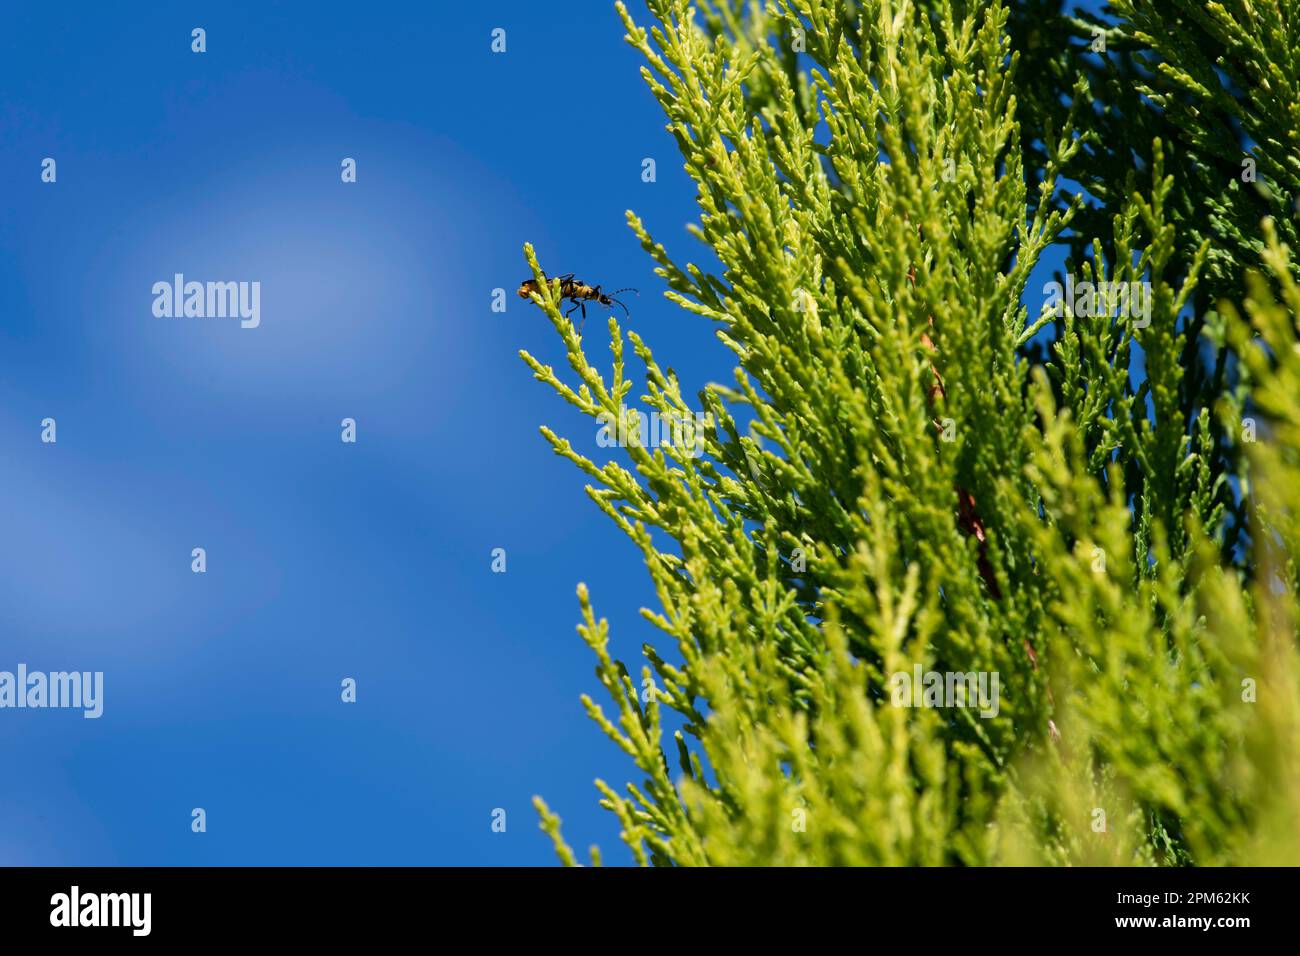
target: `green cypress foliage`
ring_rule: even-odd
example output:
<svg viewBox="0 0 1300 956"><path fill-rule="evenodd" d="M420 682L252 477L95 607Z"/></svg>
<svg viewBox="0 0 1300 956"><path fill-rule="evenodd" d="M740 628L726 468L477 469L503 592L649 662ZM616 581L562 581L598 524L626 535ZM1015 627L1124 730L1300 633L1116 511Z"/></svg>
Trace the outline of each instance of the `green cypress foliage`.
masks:
<svg viewBox="0 0 1300 956"><path fill-rule="evenodd" d="M645 340L610 317L608 359L577 334L529 246L524 251L569 363L562 373L522 352L536 377L598 423L618 422L625 406L669 422L707 420L700 442L631 443L597 463L546 427L547 442L588 476L590 498L642 551L660 606L642 612L664 635L635 675L609 652L609 629L580 585L581 635L596 655L603 699L582 699L591 719L634 761L639 781L597 786L636 862L656 865L1247 864L1300 862L1300 686L1295 630L1300 580L1300 267L1292 256L1300 182L1300 9L1291 0L1116 0L1117 21L1100 27L1053 4L872 0L648 0L650 29L618 7L697 190L708 265L679 264L634 213L627 217L683 321L710 321L735 357L734 380L689 396ZM1054 311L1041 292L1043 255L1058 245L1076 282L1134 284L1147 297L1140 317L1112 306ZM917 700L900 677L931 673L998 678L996 707ZM543 825L565 863L577 863L554 813L538 800Z"/></svg>

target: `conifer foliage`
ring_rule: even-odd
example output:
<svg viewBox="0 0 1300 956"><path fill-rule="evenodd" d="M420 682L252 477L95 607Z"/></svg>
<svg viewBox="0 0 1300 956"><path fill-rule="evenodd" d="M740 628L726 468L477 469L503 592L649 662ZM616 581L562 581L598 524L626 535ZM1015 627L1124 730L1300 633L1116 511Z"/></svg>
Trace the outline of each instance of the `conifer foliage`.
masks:
<svg viewBox="0 0 1300 956"><path fill-rule="evenodd" d="M1300 269L1292 256L1300 182L1300 7L1288 0L1212 3L1117 0L1109 17L1089 19L1054 4L879 0L648 0L650 27L617 6L697 190L706 265L679 264L634 213L627 220L667 287L663 321L709 321L735 357L734 380L689 396L643 338L610 319L608 361L567 320L530 247L525 249L543 307L568 353L563 373L522 353L537 378L598 423L618 420L624 406L671 421L706 416L702 447L635 443L598 463L544 426L547 442L588 476L590 498L642 551L660 606L642 612L664 635L635 675L609 652L610 631L580 585L581 634L596 656L603 699L583 698L590 717L634 762L640 780L598 788L636 862L656 865L1247 864L1300 862L1300 680L1295 644L1300 578ZM906 675L996 676L1000 693L991 709L900 693ZM1096 292L1086 308L1055 308L1043 295L1045 253L1067 249L1066 272ZM1145 290L1145 312L1116 310L1100 283ZM577 863L556 815L538 799L542 822L565 863Z"/></svg>

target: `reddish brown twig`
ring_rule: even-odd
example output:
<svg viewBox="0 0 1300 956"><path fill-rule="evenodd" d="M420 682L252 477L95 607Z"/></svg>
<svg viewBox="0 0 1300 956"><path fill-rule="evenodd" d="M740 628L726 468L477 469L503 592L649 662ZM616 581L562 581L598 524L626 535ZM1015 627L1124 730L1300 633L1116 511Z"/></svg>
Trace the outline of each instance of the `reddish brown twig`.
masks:
<svg viewBox="0 0 1300 956"><path fill-rule="evenodd" d="M977 541L977 566L982 579L994 600L1001 600L1002 594L992 565L988 556L988 546L984 523L979 514L974 496L959 484L954 486L957 497L957 516L959 527L967 534L975 537ZM934 381L927 395L932 405L941 399L947 398L942 377L935 363L931 361L931 369ZM1037 654L1030 639L1024 638L1023 645L1035 673L1038 668ZM927 331L921 334L921 342L927 351L937 356L938 351ZM1049 733L1053 739L1060 739L1060 735L1053 721L1048 719ZM914 264L909 267L908 280L915 288L916 270ZM941 420L936 417L932 421L938 433L942 434L944 429ZM934 328L933 316L928 316L928 326ZM1051 690L1050 685L1047 689L1049 704L1051 701Z"/></svg>

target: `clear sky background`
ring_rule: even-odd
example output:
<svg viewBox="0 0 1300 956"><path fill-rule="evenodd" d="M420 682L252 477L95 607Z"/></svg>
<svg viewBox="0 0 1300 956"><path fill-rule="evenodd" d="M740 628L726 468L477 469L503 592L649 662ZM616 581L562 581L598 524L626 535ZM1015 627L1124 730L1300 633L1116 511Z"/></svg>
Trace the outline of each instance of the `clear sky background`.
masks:
<svg viewBox="0 0 1300 956"><path fill-rule="evenodd" d="M104 671L105 713L98 721L70 711L0 710L0 864L552 864L554 856L529 801L541 793L562 816L575 847L599 842L613 862L621 859L613 819L597 807L592 778L637 779L633 767L583 714L578 695L598 691L592 655L575 632L579 580L612 623L615 651L633 663L652 631L636 610L655 601L638 552L583 494L584 477L551 452L537 430L545 422L595 451L595 428L530 376L518 348L563 368L563 349L539 310L514 296L530 240L549 271L642 290L629 324L672 361L693 393L732 365L706 322L671 306L623 217L632 207L676 250L695 255L683 225L695 216L692 190L611 3L174 3L3 5L0 33L0 669ZM261 281L261 327L242 330L235 320L155 318L151 286L179 272L199 281ZM207 574L191 573L191 548L207 548ZM340 182L342 157L357 159L358 183ZM57 419L58 444L40 443L43 418ZM340 702L342 678L358 680L358 703ZM490 311L493 288L510 290L506 314ZM356 445L339 441L344 416L358 421ZM490 52L492 28L507 29L507 53ZM39 181L45 156L57 159L57 184ZM207 810L208 833L191 833L192 808ZM494 547L507 548L508 573L491 573ZM207 29L207 53L190 52L194 26ZM641 182L642 158L657 159L657 183ZM507 832L491 832L493 809L507 810ZM598 342L602 320L593 313L587 339Z"/></svg>
<svg viewBox="0 0 1300 956"><path fill-rule="evenodd" d="M512 294L527 273L520 247L533 241L547 271L640 290L629 323L680 376L688 394L729 376L733 361L706 321L670 305L623 217L631 207L680 260L705 256L683 227L697 217L693 190L611 4L603 1L518 3L154 3L3 6L0 32L0 669L104 671L104 717L86 721L78 711L0 710L0 865L549 864L556 860L529 802L543 794L579 850L598 841L612 863L628 859L590 781L640 780L633 767L583 714L578 695L599 692L592 655L575 632L579 580L611 623L614 653L639 668L641 643L658 635L636 612L656 602L637 551L583 494L584 477L550 451L536 429L545 422L597 456L594 427L531 377L517 349L567 369L559 341L539 311ZM180 272L197 281L260 281L262 322L154 317L151 286ZM44 417L57 419L58 444L39 441ZM57 159L57 184L40 182L42 158ZM340 442L342 418L357 419L357 444ZM358 681L358 703L340 702L342 678ZM191 53L191 28L207 29L207 53ZM342 158L356 158L358 183L340 182ZM192 548L207 549L207 573L190 572ZM507 313L490 311L495 287L509 290ZM490 52L494 27L507 29L507 53ZM495 547L507 549L508 573L490 571ZM194 807L206 809L208 832L190 832ZM645 157L657 160L657 183L640 179ZM506 833L491 831L494 808L507 811ZM600 310L586 324L590 343L601 338Z"/></svg>

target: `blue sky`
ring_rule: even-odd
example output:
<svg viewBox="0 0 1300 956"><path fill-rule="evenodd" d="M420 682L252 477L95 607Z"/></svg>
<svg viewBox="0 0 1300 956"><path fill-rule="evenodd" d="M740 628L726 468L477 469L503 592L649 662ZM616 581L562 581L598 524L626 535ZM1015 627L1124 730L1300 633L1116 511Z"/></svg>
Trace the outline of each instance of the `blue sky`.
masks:
<svg viewBox="0 0 1300 956"><path fill-rule="evenodd" d="M584 496L582 475L551 453L536 429L543 422L594 446L594 429L532 378L517 349L562 367L563 352L540 312L511 295L505 315L490 311L491 292L526 277L521 244L532 241L548 270L642 290L629 324L667 356L692 392L732 365L706 322L670 306L623 217L633 207L670 247L692 255L693 192L611 3L369 7L315 3L85 5L69 16L35 5L5 5L0 37L0 669L104 671L104 717L90 721L71 711L0 710L0 864L552 864L529 800L541 793L562 816L575 847L597 842L619 861L615 824L597 806L591 779L628 780L631 766L584 716L577 696L597 690L591 654L576 634L575 584L584 580L613 629L615 652L634 663L651 631L636 612L654 599L637 552ZM261 282L261 327L243 330L235 320L155 318L151 286L180 272L196 280ZM344 676L358 680L357 704L339 701ZM57 445L39 441L43 418L57 419ZM342 157L357 159L358 182L340 182ZM342 418L357 419L357 444L340 442ZM508 573L490 572L494 547L507 548ZM490 52L492 28L507 29L507 53ZM42 158L57 159L57 183L40 182ZM190 52L193 27L207 29L207 53ZM207 549L207 573L190 572L193 547ZM192 808L206 809L208 832L191 833ZM657 159L658 182L641 182L644 157ZM506 833L491 832L493 809L507 810Z"/></svg>

